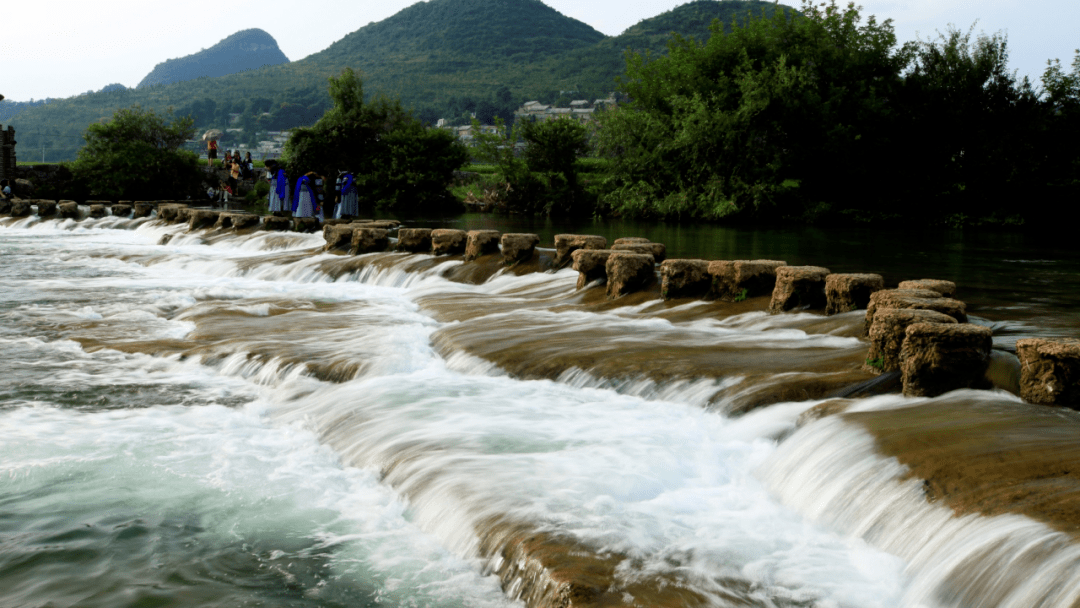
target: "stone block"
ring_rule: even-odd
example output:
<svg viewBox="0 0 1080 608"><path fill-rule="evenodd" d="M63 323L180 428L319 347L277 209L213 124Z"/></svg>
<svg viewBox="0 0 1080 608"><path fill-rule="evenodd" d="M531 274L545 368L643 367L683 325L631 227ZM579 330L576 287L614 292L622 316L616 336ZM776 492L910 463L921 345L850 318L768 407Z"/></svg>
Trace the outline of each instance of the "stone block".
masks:
<svg viewBox="0 0 1080 608"><path fill-rule="evenodd" d="M267 216L263 218L261 229L267 231L289 231L292 227L292 223L290 218L278 216Z"/></svg>
<svg viewBox="0 0 1080 608"><path fill-rule="evenodd" d="M150 217L155 207L153 203L142 201L134 202L133 211L133 217L136 218Z"/></svg>
<svg viewBox="0 0 1080 608"><path fill-rule="evenodd" d="M553 264L556 268L562 268L567 264L572 262L572 252L583 249L588 250L607 249L607 239L601 236L593 235L559 234L555 236L555 244L556 254Z"/></svg>
<svg viewBox="0 0 1080 608"><path fill-rule="evenodd" d="M63 201L63 200L58 203L57 208L59 216L64 219L68 219L79 220L79 207L77 203L73 201Z"/></svg>
<svg viewBox="0 0 1080 608"><path fill-rule="evenodd" d="M705 297L709 292L712 285L711 275L708 273L709 261L696 259L668 259L660 264L661 290L661 298L670 299L689 297Z"/></svg>
<svg viewBox="0 0 1080 608"><path fill-rule="evenodd" d="M385 251L389 245L389 238L386 229L361 227L353 230L350 253L358 255Z"/></svg>
<svg viewBox="0 0 1080 608"><path fill-rule="evenodd" d="M956 290L956 284L951 281L931 279L922 279L918 280L912 280L900 282L898 289L925 290L935 291L945 297L954 297Z"/></svg>
<svg viewBox="0 0 1080 608"><path fill-rule="evenodd" d="M774 260L721 260L710 262L707 270L711 278L713 295L718 298L726 300L742 299L772 294L776 283L776 268L786 266L786 262Z"/></svg>
<svg viewBox="0 0 1080 608"><path fill-rule="evenodd" d="M930 290L881 290L872 294L868 303L864 326L864 333L868 334L876 312L880 308L913 309L933 310L947 314L955 319L960 323L967 323L966 307L963 302L949 298L944 298L940 293Z"/></svg>
<svg viewBox="0 0 1080 608"><path fill-rule="evenodd" d="M47 218L56 216L58 212L58 206L56 201L46 200L37 200L38 216L43 218Z"/></svg>
<svg viewBox="0 0 1080 608"><path fill-rule="evenodd" d="M827 300L826 315L832 315L867 308L872 294L885 288L882 276L875 274L831 274L826 277L825 290Z"/></svg>
<svg viewBox="0 0 1080 608"><path fill-rule="evenodd" d="M613 250L608 258L605 266L607 277L607 298L612 299L645 289L656 279L655 260L650 254Z"/></svg>
<svg viewBox="0 0 1080 608"><path fill-rule="evenodd" d="M9 213L11 217L18 218L29 217L33 212L31 201L26 199L21 199L12 201Z"/></svg>
<svg viewBox="0 0 1080 608"><path fill-rule="evenodd" d="M131 204L116 203L118 204L114 204L110 207L110 211L113 216L120 217L127 217L131 216L133 210Z"/></svg>
<svg viewBox="0 0 1080 608"><path fill-rule="evenodd" d="M9 199L0 198L0 215L9 215L12 207L12 203Z"/></svg>
<svg viewBox="0 0 1080 608"><path fill-rule="evenodd" d="M827 268L811 266L778 266L776 270L776 282L768 310L769 314L777 314L796 309L821 309L826 306L825 281L830 272Z"/></svg>
<svg viewBox="0 0 1080 608"><path fill-rule="evenodd" d="M188 230L194 230L206 228L213 228L218 221L220 215L219 211L200 209L188 209Z"/></svg>
<svg viewBox="0 0 1080 608"><path fill-rule="evenodd" d="M607 277L606 265L609 257L614 253L610 250L594 250L578 249L571 254L573 264L572 269L579 272L577 284L577 289L581 289L591 282L602 279L606 281Z"/></svg>
<svg viewBox="0 0 1080 608"><path fill-rule="evenodd" d="M161 221L169 224L176 223L179 210L182 206L173 204L158 204L158 216Z"/></svg>
<svg viewBox="0 0 1080 608"><path fill-rule="evenodd" d="M352 240L353 232L359 228L351 224L323 225L323 237L326 242L324 247L324 251L331 251L350 252L352 247Z"/></svg>
<svg viewBox="0 0 1080 608"><path fill-rule="evenodd" d="M990 388L986 374L989 366L992 343L992 333L989 328L966 323L945 324L939 323L914 323L905 329L906 336L901 349L901 367L904 395L915 397L934 397L950 391L965 388Z"/></svg>
<svg viewBox="0 0 1080 608"><path fill-rule="evenodd" d="M652 242L648 239L643 237L621 237L614 241L613 245L632 244L646 244Z"/></svg>
<svg viewBox="0 0 1080 608"><path fill-rule="evenodd" d="M1016 342L1017 354L1020 361L1020 396L1026 401L1037 404L1063 406L1080 410L1080 340L1059 338L1052 339L1038 338L1020 339Z"/></svg>
<svg viewBox="0 0 1080 608"><path fill-rule="evenodd" d="M321 224L318 218L312 217L293 218L293 227L296 232L307 233L314 233L319 232L321 228Z"/></svg>
<svg viewBox="0 0 1080 608"><path fill-rule="evenodd" d="M249 213L235 213L221 212L214 228L225 229L242 230L258 226L261 218L257 215Z"/></svg>
<svg viewBox="0 0 1080 608"><path fill-rule="evenodd" d="M474 230L467 232L467 239L465 255L465 260L468 261L474 260L484 255L499 253L500 237L500 232L493 230Z"/></svg>
<svg viewBox="0 0 1080 608"><path fill-rule="evenodd" d="M88 217L96 219L103 218L107 215L107 206L104 204L97 203L89 205L89 210Z"/></svg>
<svg viewBox="0 0 1080 608"><path fill-rule="evenodd" d="M503 264L509 266L528 261L533 257L536 247L540 240L538 235L529 233L506 233L501 236L500 243L502 251Z"/></svg>
<svg viewBox="0 0 1080 608"><path fill-rule="evenodd" d="M654 259L656 263L662 263L666 258L666 245L659 243L645 242L647 243L616 243L610 248L614 251L625 251L635 253L651 255Z"/></svg>
<svg viewBox="0 0 1080 608"><path fill-rule="evenodd" d="M418 253L429 253L432 248L431 229L427 228L402 228L398 230L396 250L405 252ZM370 226L375 229L378 226Z"/></svg>
<svg viewBox="0 0 1080 608"><path fill-rule="evenodd" d="M907 327L916 323L932 323L955 324L956 320L944 313L928 310L883 308L877 310L869 333L870 347L867 359L867 367L877 372L888 372L900 370L901 349L906 336Z"/></svg>
<svg viewBox="0 0 1080 608"><path fill-rule="evenodd" d="M467 234L465 231L456 229L437 229L432 231L430 235L431 241L431 252L435 255L456 255L465 253L467 241Z"/></svg>

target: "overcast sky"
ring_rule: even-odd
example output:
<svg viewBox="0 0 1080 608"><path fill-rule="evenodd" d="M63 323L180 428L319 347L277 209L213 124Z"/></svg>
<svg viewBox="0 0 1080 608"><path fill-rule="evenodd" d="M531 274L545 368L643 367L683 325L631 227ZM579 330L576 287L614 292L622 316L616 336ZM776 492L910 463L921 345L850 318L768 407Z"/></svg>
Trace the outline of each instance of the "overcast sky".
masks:
<svg viewBox="0 0 1080 608"><path fill-rule="evenodd" d="M364 25L387 18L416 0L307 0L300 2L281 0L246 1L194 0L179 3L156 0L6 0L0 11L0 94L17 101L75 95L116 82L133 87L160 62L199 51L242 29L260 28L272 35L288 58L294 61L321 50ZM931 36L952 24L965 30L977 21L976 32L1008 34L1012 68L1037 80L1049 58L1060 58L1065 65L1071 63L1074 49L1080 48L1080 0L863 0L863 14L892 19L900 42ZM546 4L609 35L617 35L633 24L683 4L685 0L545 0ZM784 3L797 6L797 0Z"/></svg>

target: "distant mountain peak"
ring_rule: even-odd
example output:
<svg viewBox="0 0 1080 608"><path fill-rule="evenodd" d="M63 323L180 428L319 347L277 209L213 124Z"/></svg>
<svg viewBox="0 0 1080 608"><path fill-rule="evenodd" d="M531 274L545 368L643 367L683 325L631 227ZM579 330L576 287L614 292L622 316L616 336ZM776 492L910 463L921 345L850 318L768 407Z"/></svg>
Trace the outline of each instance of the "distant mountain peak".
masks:
<svg viewBox="0 0 1080 608"><path fill-rule="evenodd" d="M224 39L212 47L184 57L168 60L157 65L135 88L140 88L160 84L169 84L204 77L216 77L254 69L269 65L276 65L289 62L288 58L280 50L275 39L269 34L261 29L254 28L239 31Z"/></svg>

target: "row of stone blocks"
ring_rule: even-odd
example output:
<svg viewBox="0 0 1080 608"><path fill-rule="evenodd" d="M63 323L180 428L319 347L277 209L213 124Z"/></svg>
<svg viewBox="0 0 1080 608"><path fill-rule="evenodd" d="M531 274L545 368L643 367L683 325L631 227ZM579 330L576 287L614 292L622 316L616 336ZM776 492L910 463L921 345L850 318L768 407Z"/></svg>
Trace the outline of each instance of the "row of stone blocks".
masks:
<svg viewBox="0 0 1080 608"><path fill-rule="evenodd" d="M32 216L36 205L36 215L42 218L81 219L80 205L76 201L65 200L24 199L13 201L0 201L0 214L18 218ZM91 200L84 203L88 208L87 218L101 218L111 214L118 217L149 217L157 206L171 204L183 204L176 201L122 201L118 203Z"/></svg>
<svg viewBox="0 0 1080 608"><path fill-rule="evenodd" d="M396 251L412 253L429 253L433 255L463 255L466 261L474 260L482 256L501 253L503 263L510 266L531 260L540 239L538 235L529 233L501 233L494 230L472 230L413 228L399 228L397 235ZM355 222L346 224L331 224L323 227L325 250L359 254L387 251L390 247L387 227L375 225L379 222Z"/></svg>

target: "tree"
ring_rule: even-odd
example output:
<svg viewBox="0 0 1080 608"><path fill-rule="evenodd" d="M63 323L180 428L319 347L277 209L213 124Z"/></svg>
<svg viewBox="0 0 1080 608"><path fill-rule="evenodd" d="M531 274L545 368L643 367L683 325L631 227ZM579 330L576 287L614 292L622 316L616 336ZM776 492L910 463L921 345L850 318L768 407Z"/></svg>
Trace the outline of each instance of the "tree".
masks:
<svg viewBox="0 0 1080 608"><path fill-rule="evenodd" d="M190 117L174 118L170 112L165 116L135 106L117 111L110 120L90 125L83 136L87 144L79 151L73 170L76 179L88 188L91 195L111 199L147 200L180 198L198 193L203 175L197 154L180 149L182 145L194 136L194 120Z"/></svg>
<svg viewBox="0 0 1080 608"><path fill-rule="evenodd" d="M380 96L366 102L360 77L347 67L338 77L329 78L329 92L333 104L313 126L296 129L286 144L283 157L289 173L298 176L311 170L332 178L340 168L354 172L362 203L400 212L444 209L454 201L447 188L455 171L468 161L468 151L450 132L429 128L402 107L400 103Z"/></svg>
<svg viewBox="0 0 1080 608"><path fill-rule="evenodd" d="M715 20L707 43L675 36L665 57L629 53L622 89L634 100L629 105L599 114L599 151L613 159L617 186L607 199L614 212L629 215L719 218L734 214L772 216L804 213L798 202L812 201L823 192L836 192L838 182L858 193L876 178L865 159L886 159L892 99L908 57L896 51L891 23L862 18L853 3L842 9L834 2L819 5L803 2L801 15L775 9L771 15L732 21L729 33Z"/></svg>

